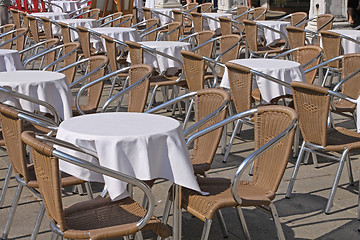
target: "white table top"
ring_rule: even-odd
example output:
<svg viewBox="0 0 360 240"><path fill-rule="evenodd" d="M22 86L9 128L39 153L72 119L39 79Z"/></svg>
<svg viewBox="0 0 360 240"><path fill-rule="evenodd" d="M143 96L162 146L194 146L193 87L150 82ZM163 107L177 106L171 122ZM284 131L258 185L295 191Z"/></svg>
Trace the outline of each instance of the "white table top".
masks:
<svg viewBox="0 0 360 240"><path fill-rule="evenodd" d="M348 40L344 39L342 39L342 46L344 50L344 54L355 53L360 53L360 45ZM360 30L344 29L336 29L334 30L330 30L330 31L344 35L354 39L358 41L360 41Z"/></svg>
<svg viewBox="0 0 360 240"><path fill-rule="evenodd" d="M87 28L94 28L98 27L98 23L96 19L84 19L80 18L82 19L67 19L57 20L60 22L68 24L69 26L78 27L76 26L81 26ZM56 36L60 36L61 34L61 30L59 26L53 25L53 34ZM70 36L72 41L73 41L77 40L79 36L77 32L75 31L70 30Z"/></svg>
<svg viewBox="0 0 360 240"><path fill-rule="evenodd" d="M182 62L182 56L180 52L182 50L190 50L190 43L173 41L145 41L143 42L138 42L138 43L143 45L157 50L161 52L165 53L178 59ZM144 64L148 64L158 69L162 72L166 70L167 69L174 67L180 67L178 63L168 58L161 56L157 55L156 57L146 52L145 51L143 58ZM128 62L130 62L130 56L128 56Z"/></svg>
<svg viewBox="0 0 360 240"><path fill-rule="evenodd" d="M115 112L117 113L112 113L90 114L72 118L61 123L57 134L57 138L74 143L79 146L97 154L100 165L134 176L142 180L149 180L157 178L165 178L177 184L199 191L199 187L196 180L183 134L182 128L177 120L159 115L140 113ZM85 180L93 181L104 182L110 196L114 200L126 196L126 184L122 182L69 164L64 162L60 162L60 169L68 173ZM88 160L96 163L96 159L89 157Z"/></svg>
<svg viewBox="0 0 360 240"><path fill-rule="evenodd" d="M173 18L173 14L172 10L175 8L151 8L152 13L152 17L160 20L160 24L163 25L164 25L173 21L174 20L170 19ZM170 16L169 17L167 17L161 14L157 14L156 11L159 12L160 12L168 16ZM168 18L170 17L171 17L172 18Z"/></svg>
<svg viewBox="0 0 360 240"><path fill-rule="evenodd" d="M146 0L145 5L145 7L150 8L154 8L155 6L155 0Z"/></svg>
<svg viewBox="0 0 360 240"><path fill-rule="evenodd" d="M212 19L208 18L205 17L204 19L203 26L204 30L210 30L215 31L220 28L220 22L216 21ZM232 14L226 13L202 13L203 16L208 16L212 18L218 19L220 17L232 18Z"/></svg>
<svg viewBox="0 0 360 240"><path fill-rule="evenodd" d="M286 27L291 25L290 22L282 21L265 20L263 21L256 21L256 22L282 32L283 33L287 35ZM281 39L281 35L280 34L265 28L264 27L264 31L259 31L258 34L264 36L266 40L266 44L269 46L277 43L277 41Z"/></svg>
<svg viewBox="0 0 360 240"><path fill-rule="evenodd" d="M7 86L15 91L38 99L47 102L56 108L60 119L66 119L72 117L72 111L73 99L64 74L60 73L45 71L24 70L22 71L4 72L0 73L0 86L4 87ZM36 105L24 100L20 100L20 104L22 108L29 111L33 111L37 110L43 112L50 112L49 110L41 106ZM5 101L8 99L3 99L1 100ZM1 96L2 99L5 96Z"/></svg>
<svg viewBox="0 0 360 240"><path fill-rule="evenodd" d="M80 9L80 3L77 1L68 0L66 1L53 1L53 0L50 2L61 7L62 9L62 11L59 7L53 6L52 7L53 12L64 12L66 13L74 11Z"/></svg>
<svg viewBox="0 0 360 240"><path fill-rule="evenodd" d="M30 15L37 17L44 17L54 20L68 19L69 17L70 16L66 13L58 12L39 12L37 13L33 13Z"/></svg>
<svg viewBox="0 0 360 240"><path fill-rule="evenodd" d="M230 61L230 62L245 66L254 69L258 71L289 83L292 81L305 81L305 77L304 72L301 66L298 62L286 60L274 59L264 59L256 58L254 59L239 59ZM263 101L267 103L272 99L278 96L286 94L292 94L291 89L287 88L258 76L256 76L256 83L260 91ZM228 73L228 69L226 67L220 86L228 89L230 88L229 81Z"/></svg>
<svg viewBox="0 0 360 240"><path fill-rule="evenodd" d="M21 70L25 69L20 59L20 55L19 55L18 51L14 50L4 49L0 49L0 72L4 72Z"/></svg>

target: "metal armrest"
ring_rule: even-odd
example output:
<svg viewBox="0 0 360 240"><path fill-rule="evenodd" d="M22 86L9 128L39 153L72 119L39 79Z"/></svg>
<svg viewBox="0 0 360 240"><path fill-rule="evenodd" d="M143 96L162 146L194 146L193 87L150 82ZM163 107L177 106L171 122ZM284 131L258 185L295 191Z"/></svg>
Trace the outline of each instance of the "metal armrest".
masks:
<svg viewBox="0 0 360 240"><path fill-rule="evenodd" d="M84 82L85 80L92 76L96 74L101 70L105 68L107 65L107 63L104 63L98 67L85 75L80 78L69 84L70 89L71 88L77 84L80 83ZM85 62L79 61L78 64L83 63ZM83 59L88 61L91 59L87 58L89 59ZM59 71L64 69L65 68L59 70ZM73 65L72 64L70 65L69 66ZM71 66L73 67L75 65Z"/></svg>
<svg viewBox="0 0 360 240"><path fill-rule="evenodd" d="M52 44L48 47L44 49L36 55L33 56L23 61L24 67L24 69L29 62L34 60L41 56L42 56L48 52L46 51L51 51L56 44L55 42L54 44ZM45 44L47 42L45 41L41 42L40 42L28 48L18 52L21 54L28 51L38 47Z"/></svg>
<svg viewBox="0 0 360 240"><path fill-rule="evenodd" d="M24 32L6 41L1 43L0 46L0 48L5 45L23 36L27 34L27 31ZM0 34L0 38L1 38L9 34L16 33L16 30L12 30L10 31L9 31L1 35ZM20 54L25 50L21 50L23 51L19 52Z"/></svg>
<svg viewBox="0 0 360 240"><path fill-rule="evenodd" d="M52 3L48 1L43 0L43 2L49 6L53 7L53 6L57 7L61 9L61 12L64 12L64 9L60 6L56 4Z"/></svg>
<svg viewBox="0 0 360 240"><path fill-rule="evenodd" d="M78 51L78 48L76 48L74 49L68 53L57 59L53 62L43 68L43 71L45 71L52 66L53 66L67 58L73 54ZM57 47L51 50L54 51L56 50L56 48L60 49L60 48L64 47L64 45L60 45L62 46Z"/></svg>

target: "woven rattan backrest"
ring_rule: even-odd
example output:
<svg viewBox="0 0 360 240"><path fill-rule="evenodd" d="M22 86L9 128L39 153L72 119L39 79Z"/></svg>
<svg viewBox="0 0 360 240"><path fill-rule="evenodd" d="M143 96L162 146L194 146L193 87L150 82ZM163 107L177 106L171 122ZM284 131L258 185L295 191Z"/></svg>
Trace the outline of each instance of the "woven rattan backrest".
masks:
<svg viewBox="0 0 360 240"><path fill-rule="evenodd" d="M318 46L312 45L306 45L308 46L299 47L297 51L293 54L294 58L294 60L298 62L302 65L306 64L313 60L315 58L322 52L322 48ZM314 70L305 74L305 79L307 83L313 83L315 79L318 70ZM321 60L321 56L314 61L302 69L306 70L319 64Z"/></svg>
<svg viewBox="0 0 360 240"><path fill-rule="evenodd" d="M241 38L240 35L235 34L231 34L229 35L221 36L219 40L220 52L222 53L233 46L237 43L238 43ZM234 47L228 52L221 57L220 60L223 63L225 63L231 60L234 60L238 58L239 48L240 48L240 44L238 44Z"/></svg>
<svg viewBox="0 0 360 240"><path fill-rule="evenodd" d="M212 12L213 4L210 2L206 2L208 3L202 3L200 9L201 9L201 13L206 13L204 12L210 13Z"/></svg>
<svg viewBox="0 0 360 240"><path fill-rule="evenodd" d="M290 157L295 130L294 129L291 133L274 146L266 151L258 158L254 161L253 182L256 187L276 193ZM281 106L265 106L259 107L254 119L254 135L255 149L258 149L287 128L295 118L297 120L297 114L292 108Z"/></svg>
<svg viewBox="0 0 360 240"><path fill-rule="evenodd" d="M101 35L101 37L105 40L106 50L107 57L109 58L109 64L110 66L112 71L114 71L118 70L117 59L116 53L117 53L116 43L115 43L113 38L106 35Z"/></svg>
<svg viewBox="0 0 360 240"><path fill-rule="evenodd" d="M228 62L226 64L228 71L229 77L229 81L230 89L235 108L238 113L251 109L251 103L252 99L251 95L252 87L252 75L249 68L234 63Z"/></svg>
<svg viewBox="0 0 360 240"><path fill-rule="evenodd" d="M287 31L288 41L290 48L291 49L303 46L305 45L305 41L306 35L305 31L301 28L291 26L287 26L286 29Z"/></svg>
<svg viewBox="0 0 360 240"><path fill-rule="evenodd" d="M305 12L294 12L296 13L292 13L291 16L290 20L291 26L294 26L306 20L307 16L307 13ZM303 24L299 26L300 28L304 29L306 25L307 24Z"/></svg>
<svg viewBox="0 0 360 240"><path fill-rule="evenodd" d="M220 25L221 35L227 35L232 34L233 30L232 32L232 23L231 19L224 17L219 17Z"/></svg>
<svg viewBox="0 0 360 240"><path fill-rule="evenodd" d="M255 8L254 9L253 14L253 18L257 20L265 20L266 14L267 9L264 7L257 7Z"/></svg>
<svg viewBox="0 0 360 240"><path fill-rule="evenodd" d="M62 38L63 43L68 43L72 42L71 40L70 33L70 29L68 25L69 24L63 23L59 21L58 24L60 25Z"/></svg>
<svg viewBox="0 0 360 240"><path fill-rule="evenodd" d="M248 20L244 20L243 22L245 26L245 32L247 44L250 51L256 51L258 50L257 45L257 26L255 22L253 21Z"/></svg>
<svg viewBox="0 0 360 240"><path fill-rule="evenodd" d="M121 20L121 22L125 22L119 26L121 27L130 27L132 25L132 21L131 21L133 18L134 17L133 14L126 14L126 16L125 14Z"/></svg>
<svg viewBox="0 0 360 240"><path fill-rule="evenodd" d="M35 138L33 132L25 132L20 136L23 142L31 147L31 151L34 163L35 172L37 177L37 180L42 198L43 201L50 220L54 220L58 224L61 231L65 231L66 229L65 219L63 210L61 190L61 183L59 175L59 164L58 159L52 156L53 147L41 142Z"/></svg>
<svg viewBox="0 0 360 240"><path fill-rule="evenodd" d="M338 33L327 31L322 31L320 32L321 36L322 45L324 53L324 60L328 60L341 55L341 38ZM340 68L340 61L334 61L330 63L329 62L328 66L336 68Z"/></svg>
<svg viewBox="0 0 360 240"><path fill-rule="evenodd" d="M246 6L242 5L243 6L238 6L236 10L236 14L237 16L243 14L245 14L238 18L237 17L237 21L241 21L245 19L248 19L248 13L245 12L248 12L249 8L250 7Z"/></svg>
<svg viewBox="0 0 360 240"><path fill-rule="evenodd" d="M145 20L152 19L152 14L151 9L146 7L142 7L143 12Z"/></svg>
<svg viewBox="0 0 360 240"><path fill-rule="evenodd" d="M180 32L180 28L181 24L178 22L171 22L170 24L169 22L168 28L168 32L174 31L168 35L167 38L168 41L177 41L179 40Z"/></svg>
<svg viewBox="0 0 360 240"><path fill-rule="evenodd" d="M309 142L323 146L326 146L327 122L329 111L330 96L327 93L327 89L322 87L311 84L301 82L297 81L293 81L291 84L293 92L294 103L295 109L299 116L299 124L302 135L305 141Z"/></svg>
<svg viewBox="0 0 360 240"><path fill-rule="evenodd" d="M203 17L201 13L193 12L191 12L191 13L193 24L194 31L197 32L203 31Z"/></svg>
<svg viewBox="0 0 360 240"><path fill-rule="evenodd" d="M146 22L146 29L148 29L147 32L148 32L155 29L156 27L157 29L157 23L158 25L159 21L158 19L148 19ZM146 40L149 41L155 41L157 36L157 32L155 31L151 33L146 36Z"/></svg>
<svg viewBox="0 0 360 240"><path fill-rule="evenodd" d="M121 12L117 12L113 14L112 19L113 20L122 16L124 14ZM112 25L110 26L114 27L121 23L122 19L118 19L116 20L110 24Z"/></svg>
<svg viewBox="0 0 360 240"><path fill-rule="evenodd" d="M90 11L84 14L83 17L84 18L90 18L98 20L99 18L100 9L98 8L92 8L94 9L90 9Z"/></svg>
<svg viewBox="0 0 360 240"><path fill-rule="evenodd" d="M15 24L7 24L2 27L4 27L3 30L4 33L9 31L15 28ZM0 39L4 42L7 41L13 38L14 37L14 33L10 33L12 34L8 34ZM2 46L3 49L12 49L13 45L13 41L9 42L9 43Z"/></svg>
<svg viewBox="0 0 360 240"><path fill-rule="evenodd" d="M87 102L86 106L92 109L97 107L99 104L103 89L104 81L100 81L100 82L88 88L87 95ZM99 55L98 56L94 56L90 57L88 69L89 73L90 72L94 70L100 66L104 63L108 63L109 61L108 56ZM89 82L91 82L105 75L105 67L89 78Z"/></svg>
<svg viewBox="0 0 360 240"><path fill-rule="evenodd" d="M135 42L127 41L126 42L127 46L128 44L130 57L131 64L143 64L143 49L142 49L140 44Z"/></svg>
<svg viewBox="0 0 360 240"><path fill-rule="evenodd" d="M205 63L205 61L203 60L201 55L190 51L182 50L181 52L183 61L185 78L190 92L196 91L204 88Z"/></svg>
<svg viewBox="0 0 360 240"><path fill-rule="evenodd" d="M27 28L30 29L29 22L27 17L27 13L22 11L19 11L20 14L23 22L23 28ZM29 30L27 34L29 36L31 36L31 34Z"/></svg>
<svg viewBox="0 0 360 240"><path fill-rule="evenodd" d="M187 10L188 10L193 9L191 11L190 12L190 13L197 12L197 8L194 9L193 8L197 6L199 4L196 2L192 2L194 3L189 3L188 7L187 5Z"/></svg>
<svg viewBox="0 0 360 240"><path fill-rule="evenodd" d="M324 27L320 30L331 30L333 25L334 16L330 14L320 14L322 15L318 15L317 20L317 29L321 29L319 28ZM325 25L327 26L324 26Z"/></svg>
<svg viewBox="0 0 360 240"><path fill-rule="evenodd" d="M360 54L358 53L355 53L351 54L345 54L342 62L343 64L342 79L344 79L351 74L359 69L360 63ZM346 81L342 86L342 93L346 94L346 95L355 99L357 99L360 94L360 89L359 85L360 81L360 74L358 73L353 77Z"/></svg>
<svg viewBox="0 0 360 240"><path fill-rule="evenodd" d="M39 33L38 21L37 21L36 17L30 16L32 15L28 15L26 16L27 18L29 23L31 35L33 39L36 43L40 42Z"/></svg>
<svg viewBox="0 0 360 240"><path fill-rule="evenodd" d="M0 116L2 132L5 142L6 149L15 173L21 175L24 179L25 183L29 181L29 175L27 167L27 162L25 152L25 147L21 140L20 135L23 131L23 121L18 118L18 111L13 108L4 105L0 103Z"/></svg>
<svg viewBox="0 0 360 240"><path fill-rule="evenodd" d="M195 104L195 121L197 122L205 117L214 111L222 105L226 101L230 101L230 96L225 90L219 89L210 88L197 91L197 95L194 100ZM222 128L219 128L195 140L193 148L192 159L193 164L207 163L211 164L217 149L222 133ZM226 118L226 111L222 111L219 115L212 119L201 127L199 130L203 129L220 121Z"/></svg>
<svg viewBox="0 0 360 240"><path fill-rule="evenodd" d="M91 56L90 43L90 34L87 28L81 26L77 26L77 28L79 31L79 41L81 45L81 48L85 58L89 58Z"/></svg>
<svg viewBox="0 0 360 240"><path fill-rule="evenodd" d="M148 95L149 90L150 82L149 78L129 92L128 108L128 112L143 112L144 110ZM129 73L129 85L131 85L135 83L144 77L149 73L153 73L153 69L154 68L149 65L143 64L139 64L141 65L131 65L131 67Z"/></svg>
<svg viewBox="0 0 360 240"><path fill-rule="evenodd" d="M196 37L198 45L200 45L205 42L209 40L215 36L215 32L213 31L208 30L206 31L202 31L197 33ZM203 56L210 58L212 54L213 51L214 41L211 42L203 46L197 50L197 53Z"/></svg>
<svg viewBox="0 0 360 240"><path fill-rule="evenodd" d="M20 28L22 27L21 25L20 12L18 10L10 8L10 10L12 14L13 21L16 27L16 28Z"/></svg>
<svg viewBox="0 0 360 240"><path fill-rule="evenodd" d="M56 51L52 51L48 53L44 56L43 66L45 66L49 65L49 64L54 62L56 57ZM47 39L44 46L45 48L49 48L51 46L55 46L59 43L59 39L57 38L53 38L51 39ZM46 70L48 71L53 71L55 66L53 65Z"/></svg>
<svg viewBox="0 0 360 240"><path fill-rule="evenodd" d="M179 22L181 25L180 31L180 35L183 35L184 33L184 23L183 18L182 11L177 9L173 9L172 11L174 20L174 22Z"/></svg>
<svg viewBox="0 0 360 240"><path fill-rule="evenodd" d="M75 49L79 49L80 47L80 43L76 42L72 42L70 43L66 43L64 44L63 55L65 55L69 53ZM76 67L72 67L72 68L66 70L61 73L64 73L69 84L74 81L75 77L76 69ZM64 60L64 67L76 62L78 58L78 51L75 51L69 56L65 59Z"/></svg>
<svg viewBox="0 0 360 240"><path fill-rule="evenodd" d="M20 37L16 39L16 50L19 51L23 50L25 48L25 44L26 34L22 35L23 34L23 33L28 31L28 28L20 28L16 29L16 36L21 35L23 36Z"/></svg>
<svg viewBox="0 0 360 240"><path fill-rule="evenodd" d="M46 39L50 39L53 38L52 25L52 24L48 18L44 17L40 17L40 18L42 21L44 27L44 31Z"/></svg>

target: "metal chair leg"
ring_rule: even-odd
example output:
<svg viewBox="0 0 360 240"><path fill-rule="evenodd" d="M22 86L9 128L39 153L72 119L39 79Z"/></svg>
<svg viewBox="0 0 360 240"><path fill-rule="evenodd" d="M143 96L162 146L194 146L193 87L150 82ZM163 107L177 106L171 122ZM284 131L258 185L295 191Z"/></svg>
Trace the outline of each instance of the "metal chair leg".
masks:
<svg viewBox="0 0 360 240"><path fill-rule="evenodd" d="M310 152L308 151L306 151L305 154L303 162L306 166L307 165L309 161Z"/></svg>
<svg viewBox="0 0 360 240"><path fill-rule="evenodd" d="M135 239L139 240L143 240L142 232L140 231L139 231L135 233Z"/></svg>
<svg viewBox="0 0 360 240"><path fill-rule="evenodd" d="M183 126L183 129L186 129L186 126L189 120L194 104L194 100L192 99L191 98L190 104L187 110Z"/></svg>
<svg viewBox="0 0 360 240"><path fill-rule="evenodd" d="M12 172L12 165L10 162L8 169L4 182L1 193L0 198L0 209L3 205L4 201L7 189L8 189L8 186L11 178Z"/></svg>
<svg viewBox="0 0 360 240"><path fill-rule="evenodd" d="M251 239L250 234L248 230L244 215L242 210L240 206L236 208L237 210L238 217L240 222L242 226L242 228L245 238L249 240Z"/></svg>
<svg viewBox="0 0 360 240"><path fill-rule="evenodd" d="M227 127L226 124L223 128L223 130L221 140L221 154L225 154L226 147L227 131Z"/></svg>
<svg viewBox="0 0 360 240"><path fill-rule="evenodd" d="M344 165L346 158L347 153L348 155L348 149L345 149L340 159L339 165L337 170L333 185L331 191L326 207L325 212L327 214L329 214L331 208L333 203L334 198L336 191L341 175Z"/></svg>
<svg viewBox="0 0 360 240"><path fill-rule="evenodd" d="M93 199L93 192L91 187L90 182L86 182L84 183L86 190L89 200Z"/></svg>
<svg viewBox="0 0 360 240"><path fill-rule="evenodd" d="M300 134L300 129L301 128L297 127L295 133L293 147L293 157L296 157L298 155L299 151Z"/></svg>
<svg viewBox="0 0 360 240"><path fill-rule="evenodd" d="M228 237L228 232L223 216L221 210L218 210L216 213L223 235L225 239L226 238Z"/></svg>
<svg viewBox="0 0 360 240"><path fill-rule="evenodd" d="M290 197L291 192L293 188L296 177L297 174L301 163L301 161L303 157L305 149L305 141L304 141L301 147L301 149L299 153L299 155L296 162L295 167L292 174L285 197L288 198Z"/></svg>
<svg viewBox="0 0 360 240"><path fill-rule="evenodd" d="M7 221L5 225L2 237L2 240L3 240L7 239L9 231L10 231L11 226L15 213L16 209L18 205L19 200L23 189L23 185L21 184L19 184L17 188L17 190L14 197L10 211Z"/></svg>
<svg viewBox="0 0 360 240"><path fill-rule="evenodd" d="M280 222L278 214L275 206L274 203L271 202L269 208L270 206L271 211L271 215L272 214L276 229L278 238L280 240L285 240L285 238L283 230Z"/></svg>
<svg viewBox="0 0 360 240"><path fill-rule="evenodd" d="M347 154L346 157L346 162L348 174L349 179L349 183L350 185L354 185L353 175L352 173L352 169L351 162L349 154Z"/></svg>
<svg viewBox="0 0 360 240"><path fill-rule="evenodd" d="M225 164L227 161L228 156L229 156L233 141L234 141L236 134L239 128L240 132L241 131L243 124L240 120L237 120L236 124L233 130L233 133L232 134L226 150L223 161Z"/></svg>
<svg viewBox="0 0 360 240"><path fill-rule="evenodd" d="M202 240L207 240L209 236L210 231L212 222L213 221L209 219L205 219L205 221L202 234L201 239Z"/></svg>
<svg viewBox="0 0 360 240"><path fill-rule="evenodd" d="M313 163L315 168L319 168L318 167L317 155L313 152L311 153L312 155Z"/></svg>
<svg viewBox="0 0 360 240"><path fill-rule="evenodd" d="M156 85L153 90L152 93L149 104L147 110L150 110L152 106L152 105L154 102L156 93L158 86Z"/></svg>
<svg viewBox="0 0 360 240"><path fill-rule="evenodd" d="M43 201L40 207L39 211L34 228L33 227L33 232L32 232L30 240L36 240L42 221L45 211L45 206Z"/></svg>

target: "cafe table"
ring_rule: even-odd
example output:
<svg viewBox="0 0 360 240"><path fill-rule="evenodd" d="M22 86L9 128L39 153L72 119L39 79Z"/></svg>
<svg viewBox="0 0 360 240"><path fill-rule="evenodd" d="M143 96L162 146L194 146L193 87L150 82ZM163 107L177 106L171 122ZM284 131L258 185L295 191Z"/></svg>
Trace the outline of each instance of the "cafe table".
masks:
<svg viewBox="0 0 360 240"><path fill-rule="evenodd" d="M258 71L262 73L266 74L283 81L287 83L294 81L300 81L305 82L305 77L303 69L299 63L294 61L285 60L277 59L271 59L255 58L251 59L240 59L229 61ZM292 94L292 90L288 88L271 81L259 76L255 76L255 88L257 84L258 89L259 88L263 102L268 103L270 102L270 100L276 97L287 94ZM224 73L220 86L227 89L230 89L228 71L226 67Z"/></svg>
<svg viewBox="0 0 360 240"><path fill-rule="evenodd" d="M154 18L156 18L160 20L160 24L163 25L167 24L168 23L173 22L173 14L172 10L175 8L151 8L152 16Z"/></svg>
<svg viewBox="0 0 360 240"><path fill-rule="evenodd" d="M193 169L188 150L185 142L182 128L180 124L177 120L167 117L155 114L120 112L113 112L111 113L104 113L84 115L67 119L60 124L56 137L74 144L96 155L97 159L87 155L85 159L91 162L143 180L148 180L160 178L169 180L176 185L177 193L183 187L187 187L196 191L200 191ZM126 189L127 184L116 179L93 172L87 169L81 168L62 161L59 164L61 170L84 180L90 181L103 182L112 200L117 200L128 196ZM181 231L181 207L175 211L176 219L174 230L174 238L178 240L178 231ZM176 199L182 196L177 194Z"/></svg>
<svg viewBox="0 0 360 240"><path fill-rule="evenodd" d="M220 28L220 22L218 21L216 21L220 17L232 18L232 14L228 13L202 13L203 17L204 17L203 22L203 26L204 30L210 30L215 31ZM214 20L215 18L216 20Z"/></svg>
<svg viewBox="0 0 360 240"><path fill-rule="evenodd" d="M70 18L68 14L67 13L59 12L39 12L35 13L30 14L35 17L45 17L56 21Z"/></svg>
<svg viewBox="0 0 360 240"><path fill-rule="evenodd" d="M20 71L0 72L0 86L10 88L14 91L46 102L52 105L56 110L61 119L67 119L72 117L72 112L73 98L69 88L64 74L60 73L45 71L25 70ZM42 106L20 99L20 101L12 104L16 105L19 103L22 108L31 112L36 111L47 113L51 113L51 111ZM2 93L0 95L1 102L13 101Z"/></svg>
<svg viewBox="0 0 360 240"><path fill-rule="evenodd" d="M290 22L282 21L266 20L262 20L264 21L256 21L256 22L279 31L287 35L286 27L291 25ZM280 34L270 30L271 29L263 28L263 31L258 31L258 35L264 37L266 41L267 46L270 46L275 44L282 38Z"/></svg>
<svg viewBox="0 0 360 240"><path fill-rule="evenodd" d="M0 72L4 72L13 71L22 70L25 68L24 67L21 61L19 53L17 50L1 49L0 50Z"/></svg>
<svg viewBox="0 0 360 240"><path fill-rule="evenodd" d="M51 3L56 4L54 5L58 5L57 6L52 6L52 11L54 12L58 12L62 13L63 12L67 13L72 12L81 8L80 3L79 1L66 0L58 1L59 0L55 1L52 0ZM59 8L60 6L61 8Z"/></svg>
<svg viewBox="0 0 360 240"><path fill-rule="evenodd" d="M96 19L76 18L78 19L67 19L59 20L59 22L65 23L69 25L70 26L75 27L79 26L87 28L94 28L98 27L98 23ZM79 37L78 33L76 31L70 30L70 36L72 41L74 41L78 39ZM60 36L61 34L61 30L59 26L53 26L53 34L56 36Z"/></svg>

